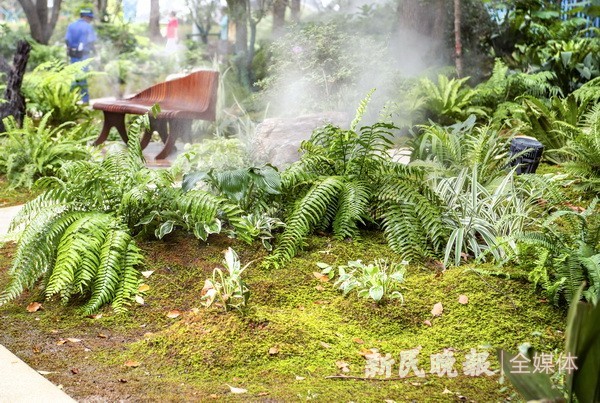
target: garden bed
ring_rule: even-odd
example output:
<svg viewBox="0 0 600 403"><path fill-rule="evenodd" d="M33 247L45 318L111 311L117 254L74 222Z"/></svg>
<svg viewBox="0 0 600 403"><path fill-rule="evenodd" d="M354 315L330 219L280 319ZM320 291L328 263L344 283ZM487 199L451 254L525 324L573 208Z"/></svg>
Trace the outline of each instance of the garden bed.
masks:
<svg viewBox="0 0 600 403"><path fill-rule="evenodd" d="M497 347L515 350L520 343L528 342L541 352L553 352L563 346L564 314L538 296L530 283L518 280L523 273L513 272L510 280L480 273L493 267L464 266L442 272L433 267L410 266L402 292L406 303L394 301L380 306L351 294L346 297L313 274L320 269L314 263L344 264L357 258L367 262L380 257L395 258L380 233L367 233L364 241L339 242L326 237L310 237L306 249L282 269L267 271L258 266L265 253L259 246L247 246L222 236L211 237L206 245L187 235L175 233L162 240L142 243L150 275L144 304L132 306L126 314L116 315L108 308L93 318L80 316L76 306L61 306L58 301L44 302L43 309L30 313L26 308L30 302L40 301L41 295L35 290L0 308L0 319L3 324L0 342L37 370L50 372L46 376L78 401L180 401L239 398L260 401L292 401L296 400L341 401L421 400L425 396L432 400L496 401L515 396L512 388L499 382L499 364L495 357ZM246 313L225 312L219 307L203 308L200 299L204 281L223 258L223 251L231 246L238 252L242 264L256 260L244 274L252 295ZM367 350L375 348L395 359L390 378L398 378L401 352L420 347L418 366L426 371L425 378L415 377L412 371L405 379L387 380L385 374L375 376L380 380L328 379L336 374L364 378ZM452 348L458 374L454 379L430 373L430 356ZM489 353L489 368L495 375L465 376L462 365L471 349ZM0 287L5 287L13 246L5 245L1 251ZM443 314L434 317L431 310L437 302L443 304ZM228 386L247 390L238 396ZM457 301L461 295L468 297L467 304Z"/></svg>

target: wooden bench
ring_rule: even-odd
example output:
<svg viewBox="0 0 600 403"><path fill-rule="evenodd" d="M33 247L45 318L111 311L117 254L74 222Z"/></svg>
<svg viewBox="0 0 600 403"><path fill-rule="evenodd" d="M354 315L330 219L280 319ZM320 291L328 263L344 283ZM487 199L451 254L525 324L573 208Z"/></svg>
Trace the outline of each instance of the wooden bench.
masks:
<svg viewBox="0 0 600 403"><path fill-rule="evenodd" d="M144 134L141 140L141 146L143 150L148 144L154 131L158 132L165 146L154 159L165 159L171 152L176 140L181 133L190 133L192 120L215 121L218 81L219 73L215 71L197 71L186 76L154 85L128 98L108 101L98 101L93 104L93 109L102 110L104 114L104 123L99 137L95 140L94 145L98 145L106 141L111 128L116 128L123 141L127 143L128 139L125 124L125 114L136 114L141 115L149 112L154 104L159 104L161 111L156 117L150 117L151 129Z"/></svg>

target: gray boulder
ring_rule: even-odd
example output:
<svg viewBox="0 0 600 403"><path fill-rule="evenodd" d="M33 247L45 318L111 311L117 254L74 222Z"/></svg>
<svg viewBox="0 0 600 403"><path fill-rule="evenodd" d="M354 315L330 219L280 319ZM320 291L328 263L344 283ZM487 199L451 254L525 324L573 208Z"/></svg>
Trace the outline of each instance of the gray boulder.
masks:
<svg viewBox="0 0 600 403"><path fill-rule="evenodd" d="M258 161L270 163L281 170L293 162L297 161L300 157L299 148L302 141L309 139L314 129L323 126L328 123L343 127L347 122L347 117L342 113L327 113L323 114L305 115L292 118L272 118L266 119L257 126L256 132L252 146L253 157Z"/></svg>

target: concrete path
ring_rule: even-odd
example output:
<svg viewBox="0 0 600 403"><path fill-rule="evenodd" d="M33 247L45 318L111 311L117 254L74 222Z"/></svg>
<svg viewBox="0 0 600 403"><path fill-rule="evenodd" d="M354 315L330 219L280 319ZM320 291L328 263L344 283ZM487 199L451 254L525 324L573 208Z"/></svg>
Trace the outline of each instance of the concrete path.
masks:
<svg viewBox="0 0 600 403"><path fill-rule="evenodd" d="M53 402L60 403L75 402L75 401L35 370L30 367L0 344L0 403L29 403L33 402L38 403ZM14 206L15 207L0 208L0 236L6 235L10 222L14 216L20 210L21 206Z"/></svg>
<svg viewBox="0 0 600 403"><path fill-rule="evenodd" d="M74 400L32 368L31 368L8 350L0 345L0 403L12 403L29 402L41 403L48 402L65 403L76 402Z"/></svg>

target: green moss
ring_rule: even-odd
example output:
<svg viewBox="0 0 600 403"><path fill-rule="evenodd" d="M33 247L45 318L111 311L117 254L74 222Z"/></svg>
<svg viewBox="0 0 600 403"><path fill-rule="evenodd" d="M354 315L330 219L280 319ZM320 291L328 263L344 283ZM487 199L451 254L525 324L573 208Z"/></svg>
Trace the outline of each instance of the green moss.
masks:
<svg viewBox="0 0 600 403"><path fill-rule="evenodd" d="M13 206L22 204L36 197L39 192L25 189L14 189L10 188L10 185L5 176L0 176L0 208L5 207Z"/></svg>
<svg viewBox="0 0 600 403"><path fill-rule="evenodd" d="M224 237L211 238L207 246L190 237L176 234L163 242L141 242L148 258L146 270L155 271L145 282L151 287L144 297L146 304L133 306L126 315L115 315L107 308L100 319L80 318L73 306L63 307L57 302L45 302L46 311L36 313L37 321L23 309L32 296L25 295L14 303L1 308L2 317L11 317L15 326L33 326L48 334L56 330L63 337L94 337L99 333L109 334L109 339L94 339L100 346L85 354L100 368L106 368L138 381L141 396L147 399L163 399L184 383L186 399L204 400L216 396L225 400L254 399L340 401L422 400L425 395L431 400L447 401L459 394L476 401L498 401L514 392L498 383L498 376L467 377L462 372L462 363L471 348L489 352L490 368L499 369L495 356L495 348L515 349L521 342L529 342L541 351L550 352L563 344L564 313L540 301L531 284L521 281L520 270L510 269L512 279L481 275L468 268L451 269L441 274L419 266L410 266L403 291L405 304L394 302L378 305L351 294L345 297L329 283L320 282L313 274L319 268L314 264L320 260L336 266L358 258L366 262L381 257L399 259L389 249L380 233L367 233L361 242L339 242L326 237L309 237L307 248L282 269L269 271L260 268L260 260L266 253L259 247L245 245ZM363 377L365 368L364 349L374 348L395 358L394 375L398 373L400 352L421 346L419 366L429 372L429 356L453 348L459 377L449 379L428 373L426 377L383 382L330 379L325 377L341 373L335 362L347 362L351 376ZM223 252L228 245L234 247L243 263L257 259L245 274L252 293L245 315L216 308L205 309L199 305L203 283L223 258ZM227 384L248 389L248 393L240 396L229 394ZM438 301L444 305L444 313L433 319L431 309ZM142 362L139 368L127 368L122 365L128 359ZM170 319L165 313L174 309L182 311L181 317ZM470 299L467 304L460 304L457 299L462 293ZM493 267L476 267L482 270L495 271Z"/></svg>

